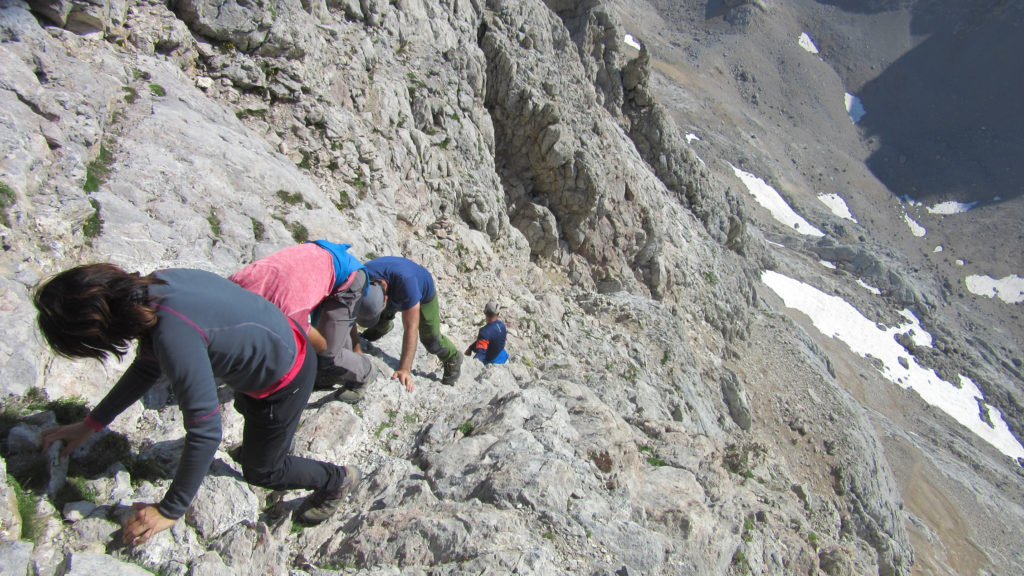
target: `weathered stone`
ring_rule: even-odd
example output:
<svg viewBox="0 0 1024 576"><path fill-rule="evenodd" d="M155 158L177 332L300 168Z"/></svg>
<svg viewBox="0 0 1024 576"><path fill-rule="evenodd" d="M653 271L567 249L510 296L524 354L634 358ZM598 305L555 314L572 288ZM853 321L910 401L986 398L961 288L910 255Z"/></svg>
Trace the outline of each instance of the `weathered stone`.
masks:
<svg viewBox="0 0 1024 576"><path fill-rule="evenodd" d="M194 527L202 538L215 539L241 521L255 521L258 513L258 500L238 473L222 463L218 463L204 481L186 515L187 522Z"/></svg>
<svg viewBox="0 0 1024 576"><path fill-rule="evenodd" d="M151 573L139 567L116 559L108 555L92 553L73 553L68 556L65 574L69 576L94 576L98 574L104 574L112 576L143 576Z"/></svg>
<svg viewBox="0 0 1024 576"><path fill-rule="evenodd" d="M742 384L733 372L728 371L721 376L722 396L728 408L730 416L740 429L745 430L749 430L752 423L752 419L751 412L744 388Z"/></svg>
<svg viewBox="0 0 1024 576"><path fill-rule="evenodd" d="M0 540L4 541L17 540L21 535L22 520L18 511L17 495L13 486L8 482L6 461L0 456Z"/></svg>
<svg viewBox="0 0 1024 576"><path fill-rule="evenodd" d="M7 432L6 443L6 449L8 454L23 454L36 453L40 452L42 445L41 429L39 427L30 425L23 423L19 423L12 428Z"/></svg>
<svg viewBox="0 0 1024 576"><path fill-rule="evenodd" d="M516 214L513 223L525 237L530 246L532 254L547 258L552 256L558 247L558 231L556 218L547 208L532 202L522 207Z"/></svg>
<svg viewBox="0 0 1024 576"><path fill-rule="evenodd" d="M260 523L254 524L246 522L232 527L213 544L212 548L219 553L224 563L231 567L235 573L243 573L257 568L269 575L287 575L291 573L289 567L290 556L287 546L273 535L265 524Z"/></svg>
<svg viewBox="0 0 1024 576"><path fill-rule="evenodd" d="M51 22L56 25L62 27L67 23L67 16L74 7L74 3L69 1L61 0L36 0L30 3L33 10L42 15Z"/></svg>
<svg viewBox="0 0 1024 576"><path fill-rule="evenodd" d="M15 538L9 538L5 537L0 540L0 573L4 576L18 576L31 573L31 558L33 547L32 542L22 541Z"/></svg>
<svg viewBox="0 0 1024 576"><path fill-rule="evenodd" d="M87 501L77 501L65 503L62 513L63 520L70 522L76 522L85 518L97 509L97 504Z"/></svg>
<svg viewBox="0 0 1024 576"><path fill-rule="evenodd" d="M220 576L224 574L230 573L230 569L216 552L211 551L205 553L199 559L194 560L189 569L188 576Z"/></svg>

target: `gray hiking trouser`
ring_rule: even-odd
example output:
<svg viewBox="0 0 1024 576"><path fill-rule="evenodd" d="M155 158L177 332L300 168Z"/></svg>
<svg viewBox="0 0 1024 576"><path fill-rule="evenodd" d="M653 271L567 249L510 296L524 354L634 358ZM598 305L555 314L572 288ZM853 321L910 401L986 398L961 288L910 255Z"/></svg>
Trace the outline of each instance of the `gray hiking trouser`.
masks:
<svg viewBox="0 0 1024 576"><path fill-rule="evenodd" d="M367 280L366 272L361 270L356 273L356 278L348 288L332 294L323 301L320 306L317 329L325 339L327 344L326 350L318 355L318 385L330 382L336 384L344 382L362 384L366 382L373 368L370 359L364 355L354 352L351 332L356 320L356 309L363 295Z"/></svg>

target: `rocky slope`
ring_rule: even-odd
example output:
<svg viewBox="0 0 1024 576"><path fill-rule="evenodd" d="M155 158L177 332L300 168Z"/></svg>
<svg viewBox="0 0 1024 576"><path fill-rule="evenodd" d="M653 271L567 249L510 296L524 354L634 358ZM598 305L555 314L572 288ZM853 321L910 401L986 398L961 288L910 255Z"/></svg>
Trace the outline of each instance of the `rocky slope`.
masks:
<svg viewBox="0 0 1024 576"><path fill-rule="evenodd" d="M939 465L948 474L929 483L963 513L958 487L977 479L982 502L1009 528L1000 535L989 522L989 541L975 537L979 569L1006 573L1024 565L1019 553L994 554L1019 524L1020 469L911 399L883 411L864 397L895 396L866 360L820 341L758 283L764 267L810 269L812 245L781 253L764 239L784 240L719 169L738 150L757 163L758 151L733 117L700 159L688 145L677 105L660 90L662 58L624 46L621 7L596 2L457 0L65 3L0 0L0 147L4 206L0 366L5 397L0 556L3 564L33 574L154 571L164 574L764 573L909 574L921 549L925 564L948 570L951 562L937 551L958 537L923 513L908 514L907 461L917 478ZM239 440L240 420L225 397L225 445L185 520L136 550L119 546L118 525L132 502L157 500L169 481L181 440L180 415L165 391L155 390L66 465L38 456L39 430L78 408L68 397L95 403L124 366L68 362L48 355L35 331L29 295L40 278L79 262L107 260L144 272L167 266L197 267L227 274L256 258L307 237L351 242L359 256L401 254L427 265L438 281L446 332L458 342L473 337L484 301L499 300L510 328L511 364L489 368L468 361L456 388L440 387L438 363L420 350L413 394L382 377L357 407L316 396L296 436L296 452L361 466L367 478L340 514L315 529L293 526L290 514L304 495L268 493L244 484L229 453ZM383 375L396 363L401 342L393 334L369 348ZM765 7L723 8L739 31ZM921 457L920 433L936 438ZM704 97L697 83L683 99Z"/></svg>
<svg viewBox="0 0 1024 576"><path fill-rule="evenodd" d="M1018 28L1024 20L1022 3L840 2L749 3L733 8L711 2L704 6L625 1L612 3L624 26L653 52L652 90L684 131L701 136L692 144L722 186L741 186L725 161L757 173L775 186L792 206L828 234L823 241L785 231L761 207L747 211L778 245L771 248L776 269L848 301L874 321L891 326L900 322L891 315L904 307L913 311L936 340L933 348L908 346L911 355L953 383L959 373L972 376L1019 437L1022 394L1020 306L972 294L964 283L970 274L1010 275L1021 270L1018 224L1023 205L1014 192L1016 180L980 185L976 189L1003 196L959 215L933 214L922 205L971 199L915 152L913 123L956 100L959 112L929 126L929 136L946 147L947 168L966 174L983 163L1000 166L990 174L1010 175L1015 168L960 135L997 130L1003 151L1022 151L1020 120L988 82L1018 84L1017 63L1006 64L1004 45L1020 38L997 33L1005 26ZM1007 561L1003 550L1014 548L1006 529L1021 526L1020 470L976 441L967 449L947 416L887 381L872 382L876 368L849 358L846 344L821 336L802 313L794 318L829 356L839 383L870 410L903 494L918 573L1014 573L1020 560ZM899 169L915 188L895 186L879 168L878 158L902 152L925 163L904 160ZM841 195L858 221L834 217L816 197L821 194ZM843 108L843 91L860 95L869 113L854 125ZM820 53L810 54L796 42L802 33L810 34ZM908 229L907 216L922 223L928 234L917 238ZM878 296L854 284L865 281L881 290ZM999 115L998 129L979 119ZM906 117L906 125L888 122L901 114ZM913 99L903 89L917 82ZM975 154L976 163L961 161Z"/></svg>

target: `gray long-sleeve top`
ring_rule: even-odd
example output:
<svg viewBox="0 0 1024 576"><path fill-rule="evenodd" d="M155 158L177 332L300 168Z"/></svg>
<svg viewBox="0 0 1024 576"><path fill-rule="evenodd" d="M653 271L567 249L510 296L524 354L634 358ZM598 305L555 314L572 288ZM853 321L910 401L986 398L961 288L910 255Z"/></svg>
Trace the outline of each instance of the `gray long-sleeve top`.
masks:
<svg viewBox="0 0 1024 576"><path fill-rule="evenodd" d="M106 426L154 385L162 374L167 376L181 410L186 431L185 444L176 475L158 508L167 518L180 518L188 508L209 468L222 436L217 389L218 381L241 393L257 393L273 385L289 372L296 361L299 347L293 327L280 310L262 297L212 273L197 270L171 269L153 273L168 284L149 286L149 298L157 307L158 323L140 343L137 356L125 373L88 417L95 425Z"/></svg>

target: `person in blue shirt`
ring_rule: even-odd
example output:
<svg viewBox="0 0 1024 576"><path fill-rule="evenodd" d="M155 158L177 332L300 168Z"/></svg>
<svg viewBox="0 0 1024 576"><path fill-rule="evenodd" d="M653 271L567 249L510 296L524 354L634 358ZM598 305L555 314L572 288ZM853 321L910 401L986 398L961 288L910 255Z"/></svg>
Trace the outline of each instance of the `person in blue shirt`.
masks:
<svg viewBox="0 0 1024 576"><path fill-rule="evenodd" d="M417 335L428 352L437 356L442 361L444 370L441 382L446 385L454 385L460 374L462 360L458 350L450 340L441 333L439 305L433 277L426 268L406 258L386 256L364 262L371 281L382 286L385 296L384 309L375 323L360 323L367 328L361 336L371 342L382 337L392 329L394 316L401 311L404 331L399 364L392 377L399 380L409 391L413 391L412 365L417 345Z"/></svg>
<svg viewBox="0 0 1024 576"><path fill-rule="evenodd" d="M507 336L507 330L504 322L499 319L499 305L493 301L489 301L485 306L484 311L486 323L478 332L477 338L465 351L466 356L472 355L485 364L505 364L509 358L505 347Z"/></svg>

